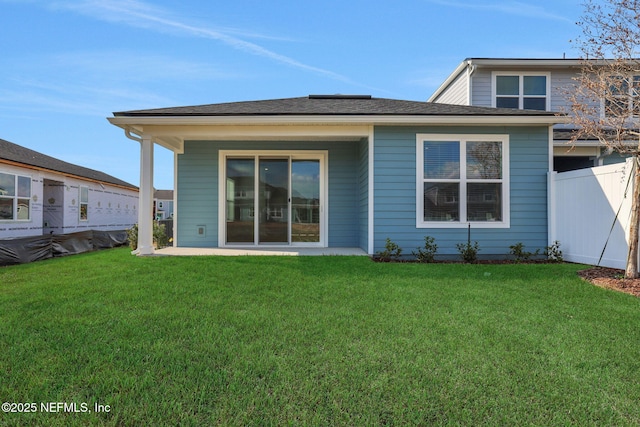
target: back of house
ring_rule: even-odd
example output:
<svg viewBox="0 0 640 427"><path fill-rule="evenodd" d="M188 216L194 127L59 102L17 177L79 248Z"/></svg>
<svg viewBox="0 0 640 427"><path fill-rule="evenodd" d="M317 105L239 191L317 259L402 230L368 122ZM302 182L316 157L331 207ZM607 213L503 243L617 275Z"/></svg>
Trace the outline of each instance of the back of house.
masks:
<svg viewBox="0 0 640 427"><path fill-rule="evenodd" d="M176 177L173 245L179 247L222 248L358 248L369 255L383 250L388 237L408 252L423 244L426 235L436 238L441 256L457 257L456 245L467 241L470 226L473 240L478 240L483 257L504 257L510 246L520 241L532 250L545 248L549 242L548 224L548 174L551 168L551 126L559 120L553 112L455 105L377 98L367 95L311 95L302 97L118 112L108 121L124 130L126 136L141 144L141 194L138 254L154 254L152 238L153 180L151 161L155 144L173 151Z"/></svg>

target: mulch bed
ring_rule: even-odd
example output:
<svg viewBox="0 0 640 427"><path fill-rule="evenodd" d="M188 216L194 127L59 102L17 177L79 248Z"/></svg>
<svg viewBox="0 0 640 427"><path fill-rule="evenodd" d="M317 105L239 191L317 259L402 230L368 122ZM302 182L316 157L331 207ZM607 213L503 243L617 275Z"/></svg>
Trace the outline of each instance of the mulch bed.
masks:
<svg viewBox="0 0 640 427"><path fill-rule="evenodd" d="M611 289L630 294L640 298L640 279L624 279L624 270L601 267L594 267L584 270L578 271L578 275L583 279L588 281L593 284L604 288Z"/></svg>

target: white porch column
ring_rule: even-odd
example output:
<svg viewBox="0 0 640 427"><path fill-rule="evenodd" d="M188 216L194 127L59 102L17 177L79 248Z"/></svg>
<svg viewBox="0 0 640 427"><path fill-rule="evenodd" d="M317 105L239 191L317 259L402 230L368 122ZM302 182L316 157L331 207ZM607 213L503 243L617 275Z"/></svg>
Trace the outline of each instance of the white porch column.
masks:
<svg viewBox="0 0 640 427"><path fill-rule="evenodd" d="M154 153L152 140L150 135L145 134L142 136L141 147L140 182L138 229L138 242L137 253L140 255L149 255L154 253L153 242L153 177Z"/></svg>

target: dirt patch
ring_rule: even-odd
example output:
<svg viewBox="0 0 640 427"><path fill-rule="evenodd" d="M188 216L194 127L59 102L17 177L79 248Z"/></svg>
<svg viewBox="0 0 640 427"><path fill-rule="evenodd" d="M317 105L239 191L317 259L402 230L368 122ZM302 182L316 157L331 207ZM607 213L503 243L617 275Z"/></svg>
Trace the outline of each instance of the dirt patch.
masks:
<svg viewBox="0 0 640 427"><path fill-rule="evenodd" d="M579 276L597 286L615 290L633 295L640 298L640 279L624 279L624 270L601 267L594 267L584 270L578 271Z"/></svg>

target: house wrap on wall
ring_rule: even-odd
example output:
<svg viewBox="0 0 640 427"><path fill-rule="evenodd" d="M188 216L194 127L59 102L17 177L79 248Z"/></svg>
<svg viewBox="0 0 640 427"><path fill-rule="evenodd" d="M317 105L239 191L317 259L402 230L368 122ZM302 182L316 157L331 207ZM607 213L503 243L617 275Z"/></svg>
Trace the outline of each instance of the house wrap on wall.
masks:
<svg viewBox="0 0 640 427"><path fill-rule="evenodd" d="M102 172L65 162L4 140L0 139L0 238L26 237L52 233L63 234L89 230L111 231L129 228L137 222L138 214L138 187Z"/></svg>
<svg viewBox="0 0 640 427"><path fill-rule="evenodd" d="M108 121L124 130L126 135L141 145L140 212L138 254L152 254L153 178L153 156L155 143L172 151L175 158L174 246L235 248L286 247L360 248L371 255L384 248L386 237L406 248L422 247L426 234L437 239L440 255L457 255L456 243L466 242L469 225L484 255L503 257L514 243L521 242L528 248L543 248L550 244L548 174L553 168L553 125L562 120L554 112L456 105L377 98L366 95L311 95L305 97L118 112Z"/></svg>

